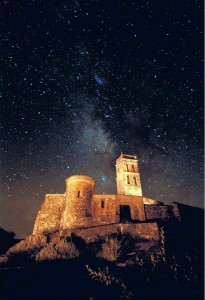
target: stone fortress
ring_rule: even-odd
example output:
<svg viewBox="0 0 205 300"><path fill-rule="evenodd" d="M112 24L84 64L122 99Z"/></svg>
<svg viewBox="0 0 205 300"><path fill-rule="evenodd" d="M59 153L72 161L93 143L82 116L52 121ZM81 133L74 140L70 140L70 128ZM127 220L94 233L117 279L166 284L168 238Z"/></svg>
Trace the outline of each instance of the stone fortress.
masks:
<svg viewBox="0 0 205 300"><path fill-rule="evenodd" d="M127 225L135 231L141 231L154 230L155 221L162 219L180 219L178 206L175 202L165 206L162 202L144 197L142 193L139 168L138 167L138 160L136 155L128 155L122 153L116 161L116 170L117 194L113 195L99 194L94 194L95 186L95 180L89 176L81 174L72 176L66 179L66 192L63 194L46 194L45 199L36 218L33 231L33 235L42 234L46 234L58 232L73 232L86 229L89 231L93 228L92 234L99 232L105 228L109 228L108 231L111 232L115 229L121 228ZM146 226L151 223L153 226Z"/></svg>

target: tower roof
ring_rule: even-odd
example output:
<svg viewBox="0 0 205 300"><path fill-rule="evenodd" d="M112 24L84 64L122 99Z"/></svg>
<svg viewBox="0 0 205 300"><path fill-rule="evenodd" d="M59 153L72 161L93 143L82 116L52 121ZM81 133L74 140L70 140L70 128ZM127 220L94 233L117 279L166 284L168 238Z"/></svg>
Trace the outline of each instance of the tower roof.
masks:
<svg viewBox="0 0 205 300"><path fill-rule="evenodd" d="M129 159L135 159L136 160L137 159L137 155L130 155L122 153L121 153L117 160L122 158Z"/></svg>
<svg viewBox="0 0 205 300"><path fill-rule="evenodd" d="M69 182L73 180L85 180L93 183L94 185L95 183L95 181L92 177L82 174L83 173L76 175L69 176L71 177L66 178L66 182Z"/></svg>

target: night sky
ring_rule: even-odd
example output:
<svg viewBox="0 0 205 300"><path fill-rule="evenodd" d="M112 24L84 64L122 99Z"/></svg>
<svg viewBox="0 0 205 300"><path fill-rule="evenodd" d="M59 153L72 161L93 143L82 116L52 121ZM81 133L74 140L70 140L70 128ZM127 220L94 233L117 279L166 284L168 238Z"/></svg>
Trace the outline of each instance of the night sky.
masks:
<svg viewBox="0 0 205 300"><path fill-rule="evenodd" d="M50 0L16 1L7 0L0 3L1 55L1 154L1 179L0 226L6 230L15 232L18 238L31 234L36 214L40 207L46 193L65 193L65 178L75 174L83 173L96 178L96 193L116 193L115 161L121 152L128 154L138 154L143 195L167 203L175 201L198 207L203 207L203 5L203 1L193 0L142 1L138 0L84 0L54 1Z"/></svg>

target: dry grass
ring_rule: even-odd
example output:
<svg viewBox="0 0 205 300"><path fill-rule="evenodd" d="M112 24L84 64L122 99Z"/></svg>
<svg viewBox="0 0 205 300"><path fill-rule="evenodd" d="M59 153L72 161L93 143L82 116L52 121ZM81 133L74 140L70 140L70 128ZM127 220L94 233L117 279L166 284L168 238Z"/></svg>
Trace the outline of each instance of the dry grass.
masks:
<svg viewBox="0 0 205 300"><path fill-rule="evenodd" d="M89 265L87 265L85 266L89 274L92 278L93 279L102 283L108 286L115 286L119 289L120 295L120 299L134 300L133 295L133 294L127 287L121 279L116 277L110 273L108 265L103 269L98 268L98 271L93 270Z"/></svg>

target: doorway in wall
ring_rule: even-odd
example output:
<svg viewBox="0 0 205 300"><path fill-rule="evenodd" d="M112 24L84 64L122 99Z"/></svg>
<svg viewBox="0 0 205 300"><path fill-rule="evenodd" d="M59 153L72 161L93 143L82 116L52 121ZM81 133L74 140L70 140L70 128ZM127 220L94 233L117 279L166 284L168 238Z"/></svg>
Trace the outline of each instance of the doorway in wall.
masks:
<svg viewBox="0 0 205 300"><path fill-rule="evenodd" d="M128 205L120 205L120 223L131 222L131 213L130 206Z"/></svg>

